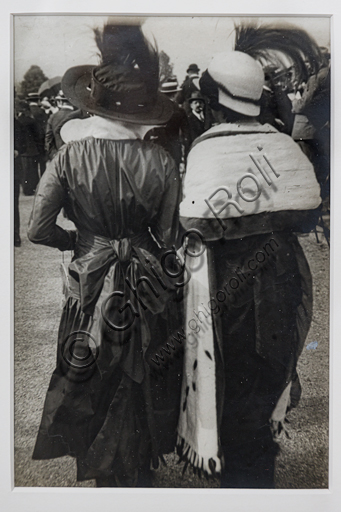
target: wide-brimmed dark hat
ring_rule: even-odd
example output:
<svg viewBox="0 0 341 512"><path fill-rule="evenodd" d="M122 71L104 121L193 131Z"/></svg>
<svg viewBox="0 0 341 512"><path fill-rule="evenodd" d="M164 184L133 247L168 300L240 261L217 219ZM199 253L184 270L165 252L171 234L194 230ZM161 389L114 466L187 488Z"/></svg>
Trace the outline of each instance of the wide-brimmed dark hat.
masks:
<svg viewBox="0 0 341 512"><path fill-rule="evenodd" d="M142 31L140 22L136 23L129 19L110 22L102 30L95 30L96 42L101 55L101 63L97 66L85 65L71 68L67 71L62 79L62 91L71 103L82 110L99 116L138 124L153 125L161 125L166 123L172 115L174 110L174 103L168 98L159 92L159 58L157 50L149 42L145 37Z"/></svg>
<svg viewBox="0 0 341 512"><path fill-rule="evenodd" d="M157 125L165 124L173 114L174 108L170 99L157 91L153 94L147 89L146 84L138 80L129 70L108 68L108 66L97 66L86 65L70 68L64 75L62 81L62 89L64 94L73 105L89 113L112 119L131 122L136 124ZM104 80L100 82L97 76L101 76Z"/></svg>

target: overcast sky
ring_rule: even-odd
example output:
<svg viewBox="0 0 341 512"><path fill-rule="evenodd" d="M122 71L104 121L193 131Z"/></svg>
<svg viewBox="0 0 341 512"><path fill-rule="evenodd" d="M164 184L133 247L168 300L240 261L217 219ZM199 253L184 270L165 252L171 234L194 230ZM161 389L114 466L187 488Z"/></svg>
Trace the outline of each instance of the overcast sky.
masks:
<svg viewBox="0 0 341 512"><path fill-rule="evenodd" d="M93 28L102 26L108 18L103 16L61 15L40 16L34 15L15 15L14 20L14 60L15 82L21 81L25 73L32 64L39 65L47 77L62 76L69 67L76 65L98 63L97 51L94 41ZM205 16L188 17L170 16L168 17L146 17L143 29L146 35L155 37L159 50L164 50L170 57L171 61L174 65L174 72L181 83L185 76L187 67L191 63L197 63L202 71L206 68L212 56L216 53L231 48L233 41L233 23L241 18ZM258 18L265 21L283 20L305 28L316 40L320 46L328 46L330 39L330 23L329 18L301 17Z"/></svg>

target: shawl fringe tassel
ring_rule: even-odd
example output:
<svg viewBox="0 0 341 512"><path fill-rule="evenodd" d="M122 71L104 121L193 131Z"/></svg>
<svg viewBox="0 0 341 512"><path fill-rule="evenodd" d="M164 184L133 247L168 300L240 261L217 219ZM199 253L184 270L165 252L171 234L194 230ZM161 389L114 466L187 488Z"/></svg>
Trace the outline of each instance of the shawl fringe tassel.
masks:
<svg viewBox="0 0 341 512"><path fill-rule="evenodd" d="M223 456L211 457L209 458L200 456L191 445L187 442L178 433L176 447L177 454L179 457L178 464L185 461L183 472L184 474L189 464L193 468L193 472L201 478L203 475L206 479L213 478L217 478L221 476L222 469L224 468L224 463Z"/></svg>

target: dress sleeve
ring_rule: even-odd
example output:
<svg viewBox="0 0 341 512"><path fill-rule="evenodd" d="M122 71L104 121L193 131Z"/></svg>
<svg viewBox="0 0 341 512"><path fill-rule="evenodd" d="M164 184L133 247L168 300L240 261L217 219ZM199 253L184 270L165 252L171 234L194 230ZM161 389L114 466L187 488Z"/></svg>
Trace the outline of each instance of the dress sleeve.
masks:
<svg viewBox="0 0 341 512"><path fill-rule="evenodd" d="M46 170L41 179L35 196L33 208L29 222L28 237L31 242L57 248L62 251L73 249L76 241L76 232L65 230L56 224L57 217L64 205L67 197L67 193L66 188L58 171L61 165L61 161L60 154L47 165Z"/></svg>
<svg viewBox="0 0 341 512"><path fill-rule="evenodd" d="M179 224L179 208L181 188L181 181L179 173L175 163L172 158L167 158L166 166L165 167L166 177L165 186L160 206L156 220L152 228L152 232L158 242L162 248L170 248L176 243L178 234Z"/></svg>

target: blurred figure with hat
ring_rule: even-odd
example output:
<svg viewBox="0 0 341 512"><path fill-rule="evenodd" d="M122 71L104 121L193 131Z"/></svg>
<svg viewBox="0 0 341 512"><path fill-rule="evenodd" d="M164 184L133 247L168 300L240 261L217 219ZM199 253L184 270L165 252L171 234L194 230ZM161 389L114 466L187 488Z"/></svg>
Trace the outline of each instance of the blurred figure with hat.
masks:
<svg viewBox="0 0 341 512"><path fill-rule="evenodd" d="M195 77L193 76L198 76L200 71L199 66L198 68L197 64L190 64L187 70L187 75L190 76Z"/></svg>
<svg viewBox="0 0 341 512"><path fill-rule="evenodd" d="M292 92L293 85L292 82L292 68L281 70L268 66L264 69L265 79L262 96L260 102L261 110L259 120L262 124L268 123L272 125L281 132L291 136L294 122L294 115L292 111L292 104L289 96Z"/></svg>
<svg viewBox="0 0 341 512"><path fill-rule="evenodd" d="M54 101L54 99L44 96L40 103L42 108L44 109L45 113L48 117L52 114L58 112L59 108L53 105Z"/></svg>
<svg viewBox="0 0 341 512"><path fill-rule="evenodd" d="M37 148L39 152L38 163L38 173L39 177L44 173L46 166L45 139L45 134L48 117L48 115L45 110L41 105L40 98L38 92L32 92L27 95L26 100L28 102L30 110L37 124L38 137L38 141Z"/></svg>
<svg viewBox="0 0 341 512"><path fill-rule="evenodd" d="M320 69L309 77L306 83L300 85L300 90L293 99L292 103L295 120L292 132L292 136L297 142L313 163L321 189L322 196L324 203L323 209L324 213L330 214L330 128L331 94L330 53L327 48L321 47L322 61ZM324 222L321 216L322 227L328 239L327 229L324 225Z"/></svg>
<svg viewBox="0 0 341 512"><path fill-rule="evenodd" d="M69 101L65 96L61 90L60 90L58 95L55 98L56 103L58 108L58 112L52 113L47 122L45 137L45 149L47 153L48 158L51 160L58 150L63 146L64 142L61 137L60 132L62 127L66 122L74 117L73 114L75 109ZM80 115L76 116L80 118Z"/></svg>
<svg viewBox="0 0 341 512"><path fill-rule="evenodd" d="M184 173L185 168L185 164L190 143L190 137L188 121L185 111L181 107L174 103L174 112L172 116L165 126L154 128L147 133L144 140L151 140L160 145L170 153L178 167L181 175ZM160 92L165 95L174 102L176 95L180 91L176 77L171 77L160 85Z"/></svg>
<svg viewBox="0 0 341 512"><path fill-rule="evenodd" d="M161 93L166 94L167 94L169 98L173 101L174 101L177 93L181 90L179 86L178 81L176 77L171 77L167 79L161 84L160 91Z"/></svg>
<svg viewBox="0 0 341 512"><path fill-rule="evenodd" d="M18 118L20 108L20 99L16 96L16 92L14 88L14 177L13 175L14 181L14 247L21 247L20 224L19 197L20 195L20 186L22 178L22 163L21 156L25 149L25 144L23 128Z"/></svg>
<svg viewBox="0 0 341 512"><path fill-rule="evenodd" d="M190 133L190 144L198 137L211 127L211 122L210 118L206 114L205 110L206 103L205 99L200 91L194 91L188 99L188 101L191 111L188 116L188 120Z"/></svg>
<svg viewBox="0 0 341 512"><path fill-rule="evenodd" d="M21 131L21 137L22 141L21 146L22 183L24 195L34 195L39 179L39 165L41 158L41 135L38 124L31 111L29 103L24 100L19 100L16 105L18 114L17 118Z"/></svg>
<svg viewBox="0 0 341 512"><path fill-rule="evenodd" d="M190 112L190 106L189 108L188 100L192 93L199 90L199 74L200 70L196 63L192 63L194 64L190 64L187 70L187 74L185 79L181 86L180 90L175 97L175 101L185 109L187 116Z"/></svg>

